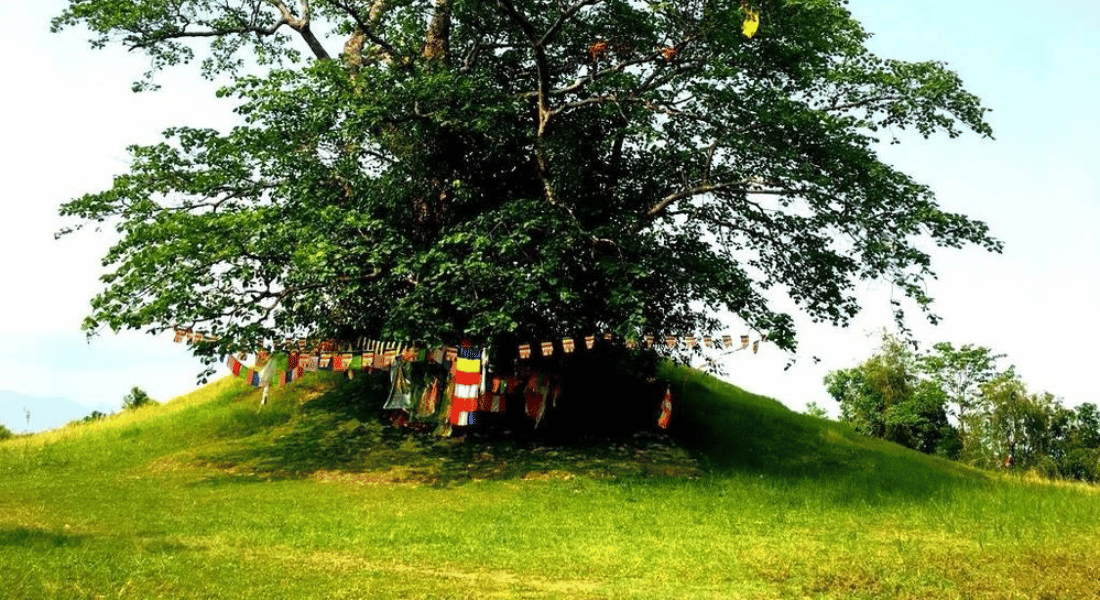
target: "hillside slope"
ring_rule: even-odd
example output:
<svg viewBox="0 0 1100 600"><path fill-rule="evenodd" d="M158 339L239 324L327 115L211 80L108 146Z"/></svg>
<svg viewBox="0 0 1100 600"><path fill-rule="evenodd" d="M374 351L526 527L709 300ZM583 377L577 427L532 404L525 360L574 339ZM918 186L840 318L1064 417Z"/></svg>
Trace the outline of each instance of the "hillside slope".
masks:
<svg viewBox="0 0 1100 600"><path fill-rule="evenodd" d="M615 598L1093 598L1100 593L1100 499L1088 488L1035 485L999 480L957 465L857 436L841 424L811 418L698 373L668 366L663 373L678 397L670 437L650 432L610 439L586 438L558 444L554 439L491 436L455 441L383 427L376 414L384 382L361 378L351 383L321 373L275 391L270 405L260 408L257 391L228 378L175 401L0 444L0 590L19 598Z"/></svg>

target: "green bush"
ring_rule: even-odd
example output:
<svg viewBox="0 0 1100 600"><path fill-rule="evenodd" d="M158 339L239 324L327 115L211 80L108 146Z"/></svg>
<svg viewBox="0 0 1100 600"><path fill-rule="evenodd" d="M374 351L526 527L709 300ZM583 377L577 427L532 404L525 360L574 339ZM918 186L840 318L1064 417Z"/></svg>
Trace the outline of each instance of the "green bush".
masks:
<svg viewBox="0 0 1100 600"><path fill-rule="evenodd" d="M123 399L123 409L134 409L153 404L158 404L149 395L138 387L134 386L131 390Z"/></svg>

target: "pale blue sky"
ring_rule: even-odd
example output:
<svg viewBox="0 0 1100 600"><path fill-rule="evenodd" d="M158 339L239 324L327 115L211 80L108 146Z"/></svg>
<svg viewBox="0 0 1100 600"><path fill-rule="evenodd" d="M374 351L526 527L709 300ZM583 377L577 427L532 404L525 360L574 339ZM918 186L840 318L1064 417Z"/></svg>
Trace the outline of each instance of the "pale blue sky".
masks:
<svg viewBox="0 0 1100 600"><path fill-rule="evenodd" d="M848 6L875 36L871 47L884 57L946 61L991 109L996 141L977 138L914 140L883 150L888 160L933 187L944 207L987 221L1007 246L1000 257L974 249L936 253L940 279L929 288L945 321L936 329L912 320L922 342L980 343L1006 354L1033 390L1048 390L1071 404L1100 401L1092 381L1091 341L1100 333L1100 277L1100 181L1094 147L1100 137L1100 113L1094 107L1100 92L1100 8L1090 2L1057 0L1039 4L1014 0L852 0ZM0 103L5 119L0 169L5 185L0 247L9 267L0 304L0 388L31 395L64 397L87 404L117 404L134 384L163 400L190 391L200 364L168 338L128 334L85 343L79 325L95 290L108 237L84 234L54 242L58 205L71 197L108 186L113 175L126 170L126 144L155 142L164 127L182 123L222 126L232 122L228 104L212 100L211 87L187 69L162 75L163 92L134 95L128 86L146 67L144 58L115 49L93 52L78 31L50 35L47 22L65 3L53 1L0 3L0 19L10 26L0 42L8 83ZM868 312L847 330L806 325L796 367L783 371L789 357L767 346L756 356L744 352L727 361L730 380L750 390L772 396L799 410L812 399L836 412L820 381L825 372L864 360L878 343L874 331L890 325L888 285L863 285Z"/></svg>

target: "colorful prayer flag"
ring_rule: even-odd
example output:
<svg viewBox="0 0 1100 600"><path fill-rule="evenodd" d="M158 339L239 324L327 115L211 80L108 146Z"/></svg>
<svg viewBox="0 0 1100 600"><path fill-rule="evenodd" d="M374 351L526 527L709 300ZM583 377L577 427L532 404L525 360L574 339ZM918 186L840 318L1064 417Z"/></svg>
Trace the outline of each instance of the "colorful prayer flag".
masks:
<svg viewBox="0 0 1100 600"><path fill-rule="evenodd" d="M239 359L235 356L229 355L227 362L230 369L234 376L239 376L242 365Z"/></svg>
<svg viewBox="0 0 1100 600"><path fill-rule="evenodd" d="M334 356L334 361L333 370L340 372L349 371L354 356L350 353L342 353Z"/></svg>
<svg viewBox="0 0 1100 600"><path fill-rule="evenodd" d="M552 355L554 350L552 342L543 342L541 345L542 354L544 357L548 357Z"/></svg>
<svg viewBox="0 0 1100 600"><path fill-rule="evenodd" d="M666 387L666 393L660 407L660 414L657 422L657 426L662 429L668 429L670 423L672 408L672 403L670 387Z"/></svg>
<svg viewBox="0 0 1100 600"><path fill-rule="evenodd" d="M593 349L595 341L595 336L591 335L585 337L586 348L590 350Z"/></svg>
<svg viewBox="0 0 1100 600"><path fill-rule="evenodd" d="M749 343L749 336L747 335L742 335L741 338L741 349L744 349L748 347Z"/></svg>
<svg viewBox="0 0 1100 600"><path fill-rule="evenodd" d="M565 353L572 353L575 348L574 340L571 338L563 338L562 343L563 349Z"/></svg>
<svg viewBox="0 0 1100 600"><path fill-rule="evenodd" d="M759 347L759 340L758 340L753 343L753 352L755 355L758 351Z"/></svg>
<svg viewBox="0 0 1100 600"><path fill-rule="evenodd" d="M666 344L669 348L675 348L677 344L675 337L671 336L666 336L665 340Z"/></svg>
<svg viewBox="0 0 1100 600"><path fill-rule="evenodd" d="M647 347L652 347L654 343L654 336L652 335L645 335L645 342Z"/></svg>
<svg viewBox="0 0 1100 600"><path fill-rule="evenodd" d="M187 334L186 330L181 329L176 327L175 331L174 342L177 343L181 343Z"/></svg>
<svg viewBox="0 0 1100 600"><path fill-rule="evenodd" d="M521 359L529 359L531 354L531 348L530 344L523 344L519 346L519 355Z"/></svg>
<svg viewBox="0 0 1100 600"><path fill-rule="evenodd" d="M705 336L704 339L704 346L707 348L712 348L713 346L713 339L709 336Z"/></svg>
<svg viewBox="0 0 1100 600"><path fill-rule="evenodd" d="M732 336L728 335L722 335L722 342L726 348L732 348L734 343L733 344Z"/></svg>

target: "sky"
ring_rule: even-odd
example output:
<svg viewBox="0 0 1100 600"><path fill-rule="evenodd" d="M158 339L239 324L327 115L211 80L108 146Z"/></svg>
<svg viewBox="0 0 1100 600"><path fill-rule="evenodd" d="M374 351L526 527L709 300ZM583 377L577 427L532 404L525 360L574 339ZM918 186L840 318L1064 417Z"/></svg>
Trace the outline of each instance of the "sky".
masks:
<svg viewBox="0 0 1100 600"><path fill-rule="evenodd" d="M1015 0L850 0L848 7L874 36L869 46L883 58L945 61L990 108L995 140L977 137L914 139L880 149L885 160L930 186L944 208L987 222L1006 248L1000 256L975 248L934 252L934 266L940 277L928 287L942 322L933 328L912 309L910 324L925 348L938 341L986 346L1006 355L1032 391L1049 391L1069 405L1100 401L1093 380L1092 340L1100 333L1100 170L1094 165L1100 122L1094 99L1100 96L1100 6L1085 0L1053 0L1040 4ZM230 103L213 98L213 86L185 67L160 74L161 92L134 94L129 87L147 68L146 58L115 48L93 51L79 29L51 35L48 20L66 5L60 0L0 3L0 20L10 26L0 42L8 84L0 102L5 121L0 149L0 174L5 184L1 198L0 251L8 260L0 303L0 389L31 396L67 398L87 406L116 405L134 385L163 401L193 390L202 364L168 336L109 332L88 342L80 328L103 271L100 261L111 241L111 230L53 239L64 223L56 214L63 201L109 187L113 176L127 171L127 145L158 142L163 128L181 124L226 127L233 123ZM866 311L845 330L800 320L800 348L792 355L765 344L758 355L743 351L724 359L724 379L800 410L812 401L837 414L837 406L826 394L821 380L831 370L855 366L877 349L883 328L892 328L889 300L897 293L884 283L868 282L859 287ZM731 320L730 334L743 333Z"/></svg>

